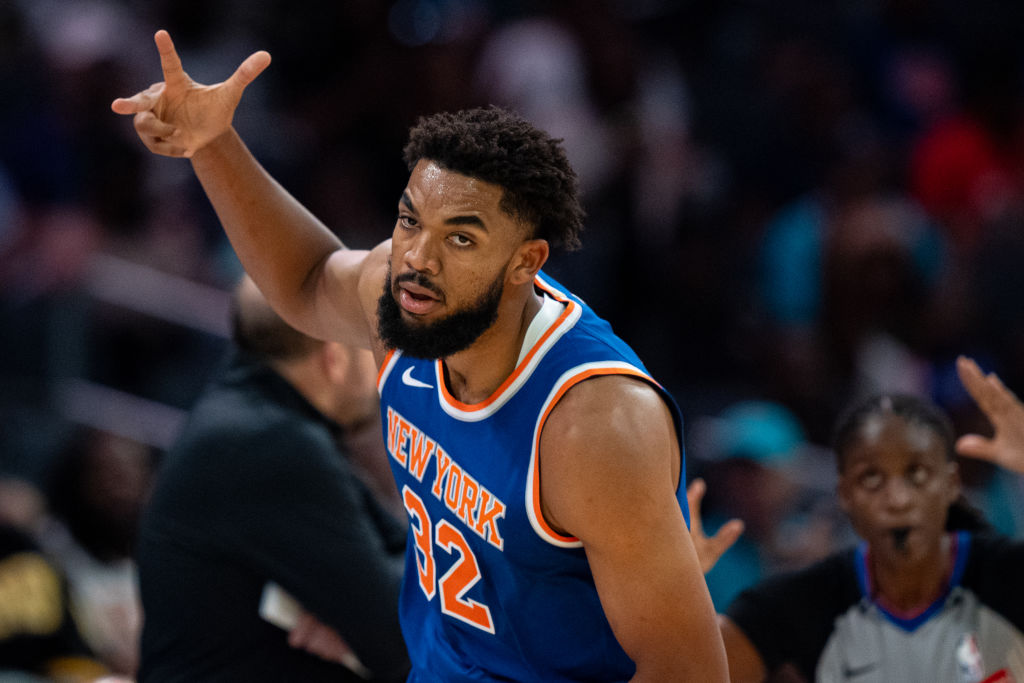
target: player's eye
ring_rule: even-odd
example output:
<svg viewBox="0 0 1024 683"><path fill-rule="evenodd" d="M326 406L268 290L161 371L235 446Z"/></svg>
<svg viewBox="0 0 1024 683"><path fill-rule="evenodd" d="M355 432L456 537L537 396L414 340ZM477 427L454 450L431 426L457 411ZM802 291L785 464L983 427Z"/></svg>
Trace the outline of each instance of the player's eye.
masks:
<svg viewBox="0 0 1024 683"><path fill-rule="evenodd" d="M461 247L467 247L473 245L473 240L467 236L461 233L453 233L449 238L456 246Z"/></svg>

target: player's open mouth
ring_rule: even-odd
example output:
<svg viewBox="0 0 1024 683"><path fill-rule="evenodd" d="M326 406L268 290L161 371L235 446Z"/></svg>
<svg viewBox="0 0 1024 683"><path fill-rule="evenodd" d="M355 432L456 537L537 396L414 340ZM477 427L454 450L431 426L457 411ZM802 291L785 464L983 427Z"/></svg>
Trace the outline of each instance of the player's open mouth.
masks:
<svg viewBox="0 0 1024 683"><path fill-rule="evenodd" d="M421 315L425 314L429 312L439 305L439 298L432 292L422 287L409 283L402 283L399 287L399 293L398 300L402 308L412 314Z"/></svg>

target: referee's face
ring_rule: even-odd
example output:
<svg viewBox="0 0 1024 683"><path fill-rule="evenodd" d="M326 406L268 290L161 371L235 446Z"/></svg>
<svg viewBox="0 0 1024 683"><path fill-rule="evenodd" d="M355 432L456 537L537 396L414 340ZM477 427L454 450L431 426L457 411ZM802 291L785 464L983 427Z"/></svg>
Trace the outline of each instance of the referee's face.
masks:
<svg viewBox="0 0 1024 683"><path fill-rule="evenodd" d="M903 563L928 560L941 551L949 507L961 492L955 463L948 461L941 437L926 426L908 422L898 415L882 414L867 419L846 452L839 483L839 498L857 533L869 543L872 554L877 560Z"/></svg>

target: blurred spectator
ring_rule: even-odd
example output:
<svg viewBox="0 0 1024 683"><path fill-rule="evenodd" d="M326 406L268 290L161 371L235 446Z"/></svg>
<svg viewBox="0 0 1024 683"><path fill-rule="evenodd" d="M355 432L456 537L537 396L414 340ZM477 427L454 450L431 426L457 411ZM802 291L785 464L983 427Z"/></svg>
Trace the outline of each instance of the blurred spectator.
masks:
<svg viewBox="0 0 1024 683"><path fill-rule="evenodd" d="M940 232L915 203L864 178L876 162L865 160L836 168L831 183L783 208L765 227L760 256L760 300L765 345L758 351L770 394L794 409L816 443L825 443L838 406L838 397L846 394L862 397L886 389L931 393L933 380L932 353L946 330L928 326L930 313L950 303L944 287L950 255Z"/></svg>
<svg viewBox="0 0 1024 683"><path fill-rule="evenodd" d="M780 404L764 401L746 400L729 405L715 417L703 418L693 425L688 451L691 456L691 469L707 482L707 493L702 506L703 525L709 535L728 520L738 518L746 524L744 534L705 576L715 604L721 610L740 591L775 572L800 567L824 556L841 542L841 514L832 501L829 481L833 473L827 453L810 446L796 417Z"/></svg>
<svg viewBox="0 0 1024 683"><path fill-rule="evenodd" d="M142 618L134 556L141 513L150 491L155 456L148 447L126 438L90 428L83 428L76 431L52 464L47 495L55 524L40 535L40 542L68 576L71 600L84 637L94 652L117 674L134 675L137 669L139 640Z"/></svg>
<svg viewBox="0 0 1024 683"><path fill-rule="evenodd" d="M77 629L67 591L67 585L59 567L55 566L25 532L5 523L0 523L0 680L16 683L85 683L109 672L93 655Z"/></svg>

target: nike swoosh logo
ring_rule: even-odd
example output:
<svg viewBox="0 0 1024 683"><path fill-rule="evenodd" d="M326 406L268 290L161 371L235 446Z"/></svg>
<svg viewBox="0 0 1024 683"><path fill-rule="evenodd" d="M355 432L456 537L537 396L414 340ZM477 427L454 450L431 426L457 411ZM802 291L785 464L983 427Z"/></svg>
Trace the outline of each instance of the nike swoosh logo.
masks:
<svg viewBox="0 0 1024 683"><path fill-rule="evenodd" d="M843 676L848 679L855 678L870 672L877 668L880 665L876 662L874 662L856 667L852 667L847 664L844 664L843 669Z"/></svg>
<svg viewBox="0 0 1024 683"><path fill-rule="evenodd" d="M426 388L428 389L433 388L433 385L420 381L412 376L413 367L408 367L404 372L401 377L403 383L409 386L419 388Z"/></svg>

